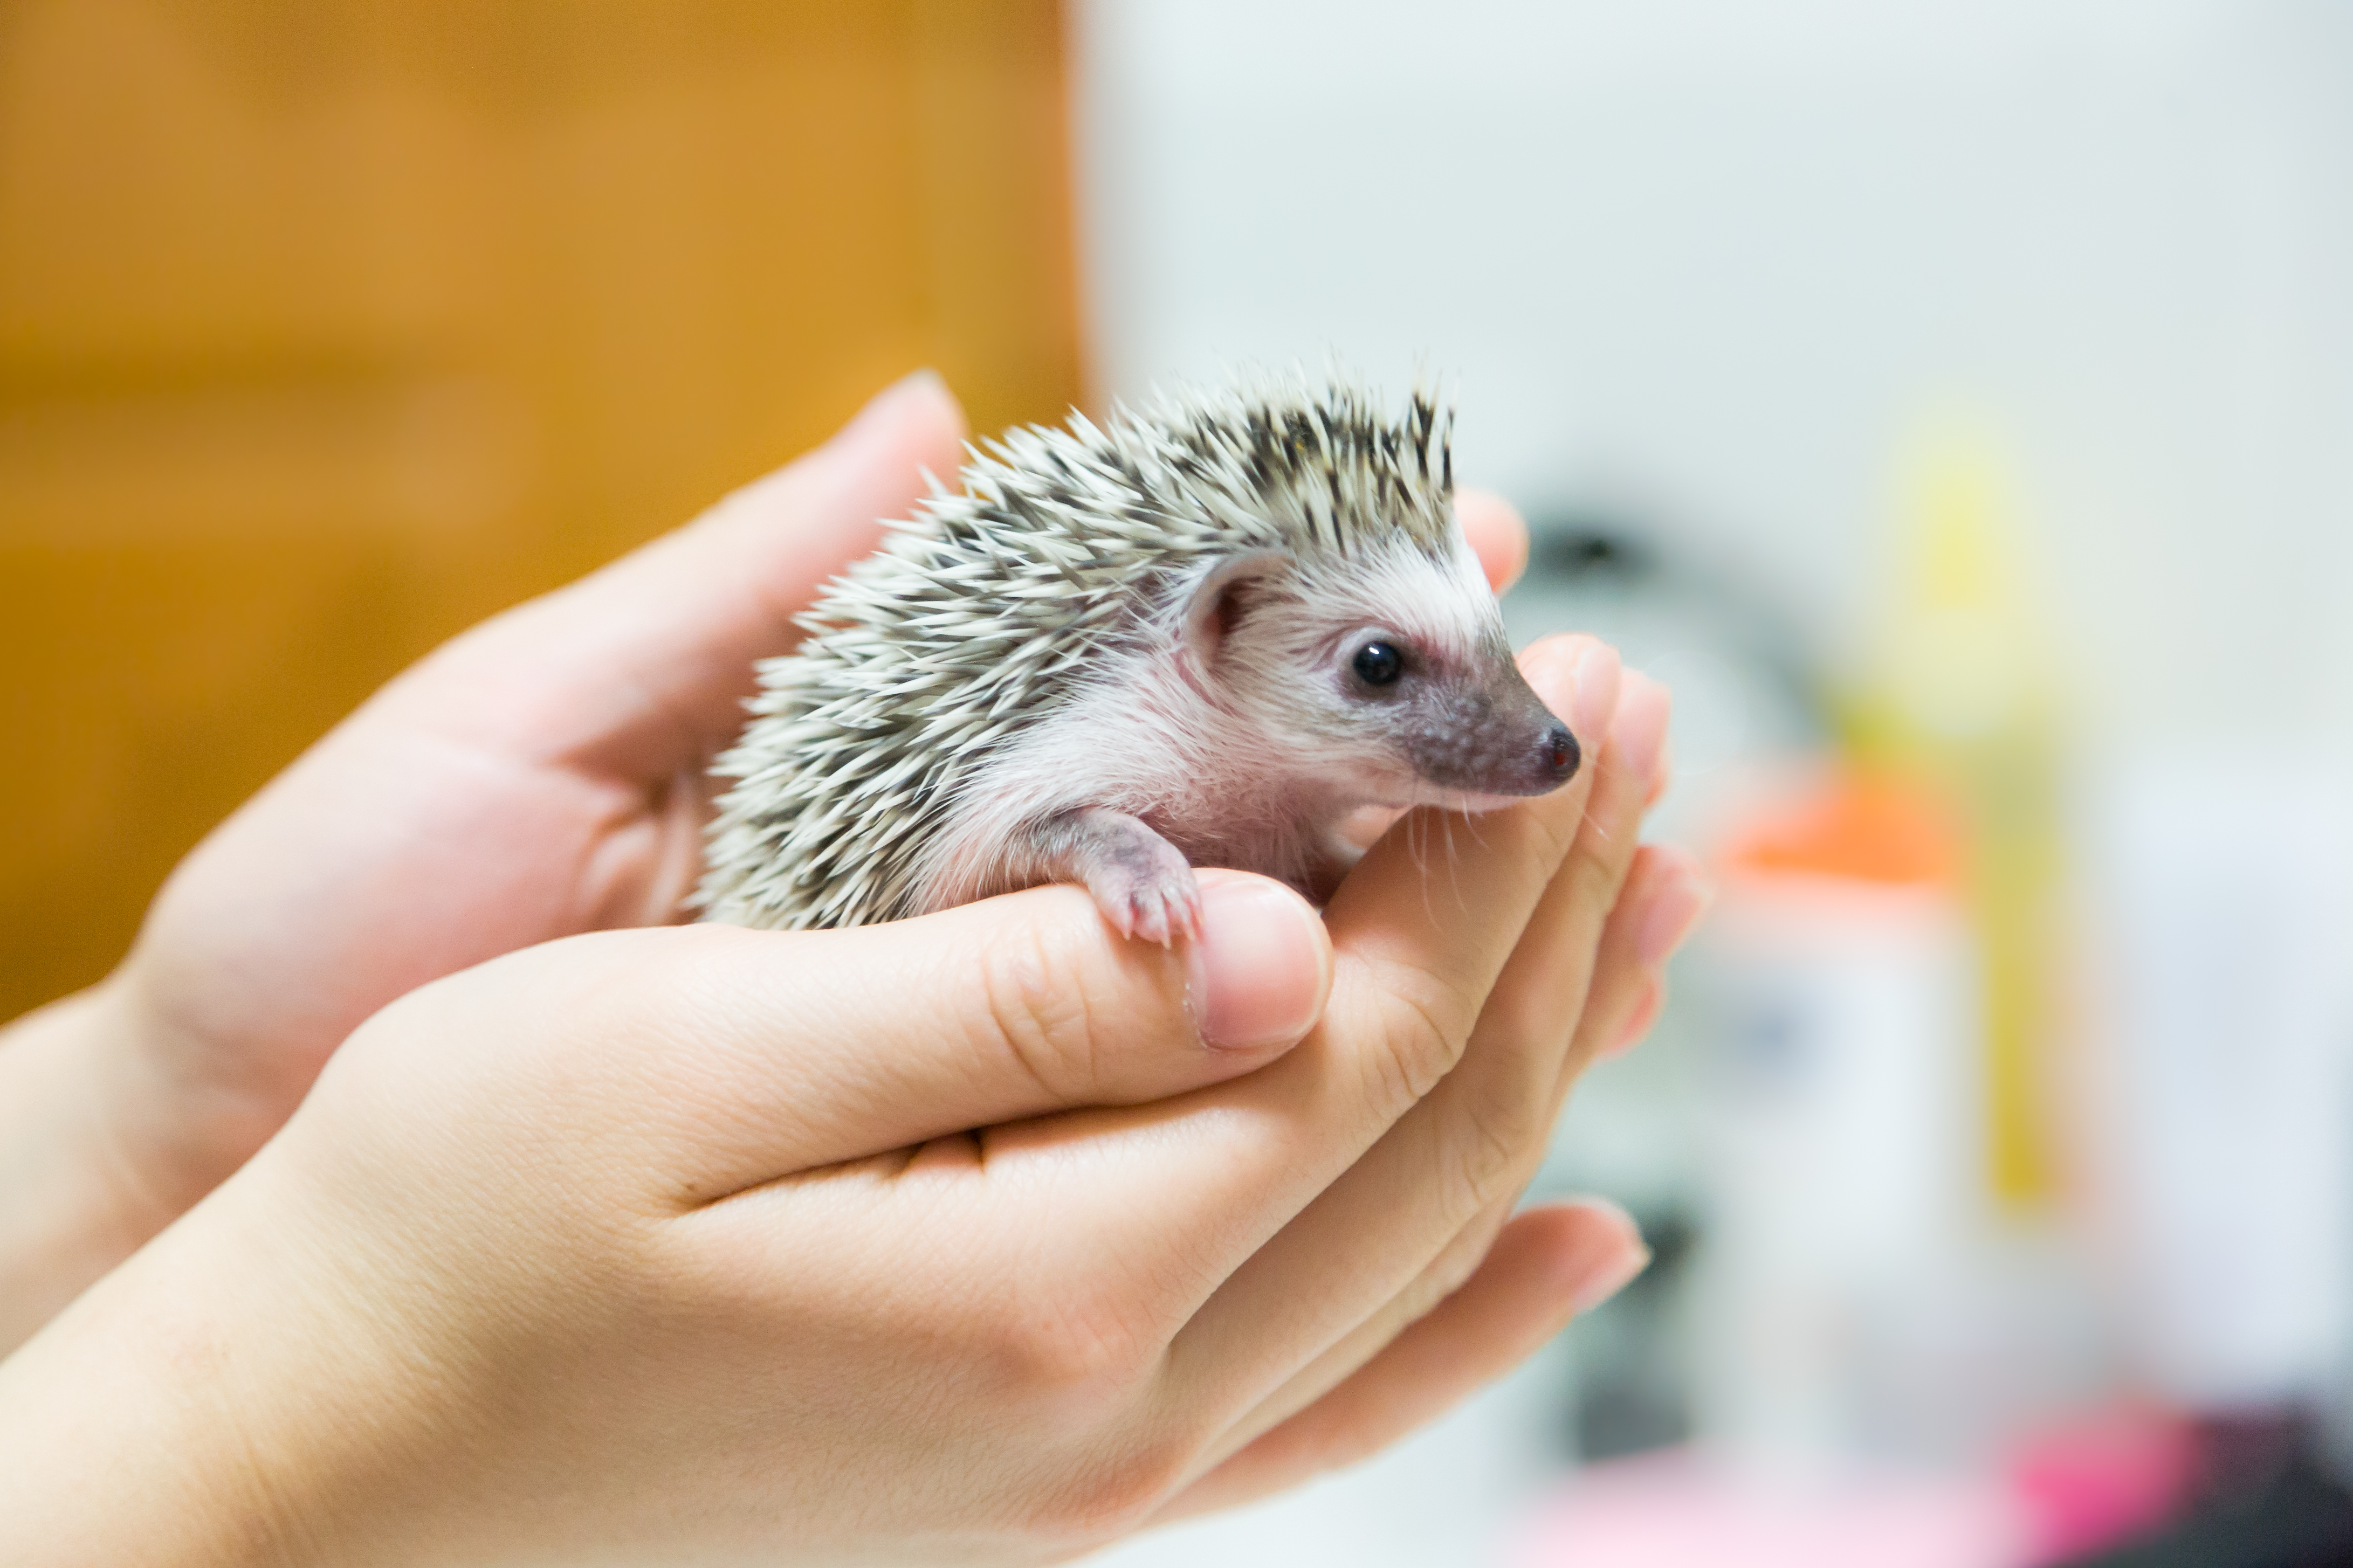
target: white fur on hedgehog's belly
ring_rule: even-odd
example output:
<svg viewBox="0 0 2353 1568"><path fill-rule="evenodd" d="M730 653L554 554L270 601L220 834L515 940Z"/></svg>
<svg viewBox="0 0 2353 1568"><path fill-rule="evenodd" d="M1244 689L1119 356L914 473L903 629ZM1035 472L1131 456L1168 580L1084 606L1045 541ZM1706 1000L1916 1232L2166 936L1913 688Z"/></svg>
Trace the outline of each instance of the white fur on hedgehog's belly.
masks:
<svg viewBox="0 0 2353 1568"><path fill-rule="evenodd" d="M1338 821L1359 804L1300 779L1295 756L1285 756L1269 738L1207 702L1165 659L1155 672L1135 666L1075 697L963 783L958 808L923 858L915 882L914 907L919 913L949 908L1047 879L1018 858L1024 825L1060 812L1100 806L1133 816L1149 824L1197 866L1224 866L1256 871L1307 890L1333 855Z"/></svg>

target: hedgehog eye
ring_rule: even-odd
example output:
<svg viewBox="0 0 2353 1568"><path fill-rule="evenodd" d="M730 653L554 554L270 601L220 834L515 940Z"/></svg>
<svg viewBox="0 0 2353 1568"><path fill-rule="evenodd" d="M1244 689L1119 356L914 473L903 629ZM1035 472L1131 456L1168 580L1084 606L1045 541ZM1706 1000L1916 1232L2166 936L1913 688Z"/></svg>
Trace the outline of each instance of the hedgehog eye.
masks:
<svg viewBox="0 0 2353 1568"><path fill-rule="evenodd" d="M1353 657L1351 668L1359 679L1372 687L1388 687L1398 681L1403 673L1405 661L1403 653L1392 644L1383 641L1372 641L1360 647Z"/></svg>

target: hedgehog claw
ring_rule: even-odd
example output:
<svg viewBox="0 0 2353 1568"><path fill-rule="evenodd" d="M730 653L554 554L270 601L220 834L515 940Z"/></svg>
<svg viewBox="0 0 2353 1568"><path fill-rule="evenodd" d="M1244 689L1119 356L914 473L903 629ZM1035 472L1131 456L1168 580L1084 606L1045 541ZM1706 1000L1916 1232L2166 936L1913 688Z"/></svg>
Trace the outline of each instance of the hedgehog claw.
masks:
<svg viewBox="0 0 2353 1568"><path fill-rule="evenodd" d="M1124 938L1144 940L1171 949L1179 937L1189 940L1198 936L1200 925L1198 891L1191 887L1176 885L1179 873L1190 883L1191 868L1179 863L1177 867L1141 877L1099 868L1089 881L1104 916Z"/></svg>
<svg viewBox="0 0 2353 1568"><path fill-rule="evenodd" d="M1131 904L1137 913L1133 934L1166 947L1169 942L1169 930L1164 902L1157 893L1146 890L1132 894Z"/></svg>
<svg viewBox="0 0 2353 1568"><path fill-rule="evenodd" d="M1189 942L1198 941L1203 929L1203 917L1198 886L1187 889L1171 903L1171 922L1173 932Z"/></svg>

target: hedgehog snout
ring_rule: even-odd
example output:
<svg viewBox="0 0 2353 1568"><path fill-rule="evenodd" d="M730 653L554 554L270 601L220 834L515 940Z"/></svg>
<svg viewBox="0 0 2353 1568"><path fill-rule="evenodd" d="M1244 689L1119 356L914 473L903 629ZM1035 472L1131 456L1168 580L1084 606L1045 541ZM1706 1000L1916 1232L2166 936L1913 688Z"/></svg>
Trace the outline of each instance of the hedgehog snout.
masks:
<svg viewBox="0 0 2353 1568"><path fill-rule="evenodd" d="M1484 721L1479 726L1486 743L1482 746L1491 771L1487 790L1505 795L1536 795L1549 793L1575 777L1583 759L1579 742L1566 723L1554 715L1512 664L1505 664L1492 682Z"/></svg>
<svg viewBox="0 0 2353 1568"><path fill-rule="evenodd" d="M1535 731L1531 741L1523 728L1517 747L1505 743L1495 759L1501 765L1486 786L1492 793L1508 795L1540 795L1560 787L1575 776L1582 761L1580 746L1567 726L1539 708Z"/></svg>
<svg viewBox="0 0 2353 1568"><path fill-rule="evenodd" d="M1440 791L1489 798L1490 802L1548 794L1575 776L1583 760L1578 740L1508 666L1494 679L1468 689L1459 687L1421 705L1403 738L1404 749L1419 779Z"/></svg>

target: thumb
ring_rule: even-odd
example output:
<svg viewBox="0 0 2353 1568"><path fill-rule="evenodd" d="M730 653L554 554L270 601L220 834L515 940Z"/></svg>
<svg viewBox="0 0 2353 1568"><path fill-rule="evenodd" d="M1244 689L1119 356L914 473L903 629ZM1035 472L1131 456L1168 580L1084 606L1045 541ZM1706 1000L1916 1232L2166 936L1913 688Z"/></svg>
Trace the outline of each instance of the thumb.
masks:
<svg viewBox="0 0 2353 1568"><path fill-rule="evenodd" d="M666 1079L643 1098L639 1130L666 1145L687 1190L705 1200L796 1172L911 1146L939 1136L1075 1107L1145 1103L1238 1076L1288 1050L1319 1018L1332 979L1331 946L1318 914L1288 888L1260 876L1204 872L1202 936L1174 950L1119 937L1080 889L1044 887L910 921L839 931L781 933L700 926L673 933L686 940L632 1009L658 1038L654 1051L630 1053Z"/></svg>

